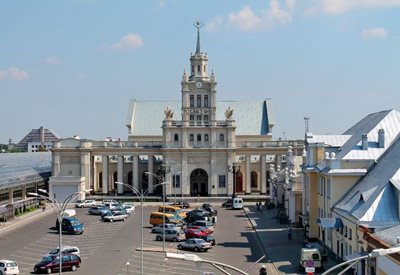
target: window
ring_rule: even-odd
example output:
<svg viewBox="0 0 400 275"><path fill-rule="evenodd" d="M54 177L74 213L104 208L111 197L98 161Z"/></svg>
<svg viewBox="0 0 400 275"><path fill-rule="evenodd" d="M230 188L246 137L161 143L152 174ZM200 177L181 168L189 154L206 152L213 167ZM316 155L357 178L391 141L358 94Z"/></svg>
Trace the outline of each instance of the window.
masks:
<svg viewBox="0 0 400 275"><path fill-rule="evenodd" d="M254 171L252 171L251 174L251 188L257 188L257 173Z"/></svg>
<svg viewBox="0 0 400 275"><path fill-rule="evenodd" d="M197 134L197 141L201 141L201 134Z"/></svg>
<svg viewBox="0 0 400 275"><path fill-rule="evenodd" d="M194 115L190 115L190 121L192 121L193 123L194 119Z"/></svg>
<svg viewBox="0 0 400 275"><path fill-rule="evenodd" d="M208 107L208 95L204 95L204 106L207 107Z"/></svg>
<svg viewBox="0 0 400 275"><path fill-rule="evenodd" d="M173 187L176 188L180 188L180 175L174 175L173 178Z"/></svg>
<svg viewBox="0 0 400 275"><path fill-rule="evenodd" d="M192 65L192 69L190 70L192 70L192 74L194 74L194 65Z"/></svg>
<svg viewBox="0 0 400 275"><path fill-rule="evenodd" d="M201 107L201 95L197 95L197 107Z"/></svg>
<svg viewBox="0 0 400 275"><path fill-rule="evenodd" d="M221 188L225 188L226 186L226 179L225 175L219 175L218 182L218 187Z"/></svg>
<svg viewBox="0 0 400 275"><path fill-rule="evenodd" d="M197 121L201 121L201 115L197 115Z"/></svg>
<svg viewBox="0 0 400 275"><path fill-rule="evenodd" d="M197 67L197 70L200 74L201 70L201 66L199 64Z"/></svg>
<svg viewBox="0 0 400 275"><path fill-rule="evenodd" d="M205 134L204 137L204 141L208 142L209 141L209 137L208 134Z"/></svg>
<svg viewBox="0 0 400 275"><path fill-rule="evenodd" d="M350 228L348 228L348 237L351 241L352 237L352 229Z"/></svg>
<svg viewBox="0 0 400 275"><path fill-rule="evenodd" d="M204 121L207 122L208 122L208 115L204 115Z"/></svg>
<svg viewBox="0 0 400 275"><path fill-rule="evenodd" d="M174 141L179 141L179 136L176 132L174 135Z"/></svg>
<svg viewBox="0 0 400 275"><path fill-rule="evenodd" d="M191 133L189 137L191 142L195 141L194 140L194 135L192 134Z"/></svg>
<svg viewBox="0 0 400 275"><path fill-rule="evenodd" d="M219 136L219 140L222 141L224 141L224 134L221 133Z"/></svg>
<svg viewBox="0 0 400 275"><path fill-rule="evenodd" d="M206 65L203 65L203 71L206 72Z"/></svg>
<svg viewBox="0 0 400 275"><path fill-rule="evenodd" d="M190 107L194 107L194 95L190 95Z"/></svg>

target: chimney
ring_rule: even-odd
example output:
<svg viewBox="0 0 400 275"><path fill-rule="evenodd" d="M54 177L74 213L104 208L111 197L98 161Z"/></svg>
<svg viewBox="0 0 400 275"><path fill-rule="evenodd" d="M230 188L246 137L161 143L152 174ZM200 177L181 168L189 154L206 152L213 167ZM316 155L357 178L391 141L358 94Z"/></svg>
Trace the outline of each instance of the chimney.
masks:
<svg viewBox="0 0 400 275"><path fill-rule="evenodd" d="M44 129L42 125L39 129L40 141L43 145L44 139Z"/></svg>
<svg viewBox="0 0 400 275"><path fill-rule="evenodd" d="M362 150L367 150L368 148L368 138L366 134L363 134L361 139L362 143Z"/></svg>
<svg viewBox="0 0 400 275"><path fill-rule="evenodd" d="M385 133L384 129L379 129L378 134L378 148L384 148L385 146Z"/></svg>

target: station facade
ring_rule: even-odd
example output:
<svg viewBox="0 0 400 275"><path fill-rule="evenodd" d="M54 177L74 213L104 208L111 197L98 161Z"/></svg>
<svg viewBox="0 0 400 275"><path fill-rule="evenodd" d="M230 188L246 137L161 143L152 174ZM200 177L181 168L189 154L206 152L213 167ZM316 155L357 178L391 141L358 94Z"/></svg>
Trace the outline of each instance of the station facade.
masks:
<svg viewBox="0 0 400 275"><path fill-rule="evenodd" d="M217 101L217 80L214 71L209 72L207 53L201 51L200 42L200 33L198 28L197 35L196 51L190 55L190 73L184 71L181 83L181 101L144 101L130 100L127 120L128 136L127 141L99 141L71 138L55 142L53 148L53 176L50 180L50 191L54 194L58 193L61 198L71 193L91 189L96 193L105 194L121 194L135 190L148 190L148 194L160 194L162 190L160 183L165 182L166 196L227 196L233 193L242 194L269 194L270 190L268 182L269 164L279 164L291 145L293 152L302 152L304 146L298 142L272 140L273 122L270 99L255 101Z"/></svg>

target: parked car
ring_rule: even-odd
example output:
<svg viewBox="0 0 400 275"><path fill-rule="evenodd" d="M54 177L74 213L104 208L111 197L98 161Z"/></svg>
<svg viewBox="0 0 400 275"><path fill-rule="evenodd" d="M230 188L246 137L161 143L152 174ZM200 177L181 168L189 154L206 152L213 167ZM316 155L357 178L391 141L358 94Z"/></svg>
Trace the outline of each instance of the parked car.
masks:
<svg viewBox="0 0 400 275"><path fill-rule="evenodd" d="M16 262L11 260L7 260L3 259L4 260L0 260L0 274L5 275L18 275L19 273L19 268Z"/></svg>
<svg viewBox="0 0 400 275"><path fill-rule="evenodd" d="M210 235L204 232L199 229L195 228L189 228L184 230L186 238L187 239L194 238L198 238L207 236Z"/></svg>
<svg viewBox="0 0 400 275"><path fill-rule="evenodd" d="M188 229L197 229L208 235L213 233L213 230L207 227L195 225L189 225L185 228Z"/></svg>
<svg viewBox="0 0 400 275"><path fill-rule="evenodd" d="M184 219L187 223L191 223L197 220L205 220L210 218L210 214L209 212L202 209L196 209L189 212L187 212L187 215L185 219Z"/></svg>
<svg viewBox="0 0 400 275"><path fill-rule="evenodd" d="M49 274L53 272L54 271L59 271L59 256L47 256L42 259L39 263L34 266L34 269L35 273L45 273ZM78 267L79 267L81 263L81 259L79 256L71 254L65 254L63 255L62 256L62 270L69 270L76 271Z"/></svg>
<svg viewBox="0 0 400 275"><path fill-rule="evenodd" d="M216 243L216 241L214 237L210 235L206 235L208 236L198 237L206 241L207 242L211 243L211 244L213 247Z"/></svg>
<svg viewBox="0 0 400 275"><path fill-rule="evenodd" d="M96 205L96 201L94 200L78 200L75 205L76 208L82 208L91 207L95 205Z"/></svg>
<svg viewBox="0 0 400 275"><path fill-rule="evenodd" d="M80 251L78 247L72 246L62 246L62 254L69 254L80 255ZM59 252L59 247L53 249L48 253L43 257L51 256L55 256L58 255L60 251Z"/></svg>
<svg viewBox="0 0 400 275"><path fill-rule="evenodd" d="M301 249L299 255L299 263L301 267L305 269L307 266L307 262L312 261L315 268L322 268L322 256L320 251L318 248L311 246L306 246Z"/></svg>
<svg viewBox="0 0 400 275"><path fill-rule="evenodd" d="M212 205L208 203L204 203L202 206L202 210L203 209L209 212L213 215L217 215L217 211L216 209L212 207Z"/></svg>
<svg viewBox="0 0 400 275"><path fill-rule="evenodd" d="M167 223L163 224L160 224L156 226L153 227L151 231L153 233L162 233L165 228L165 230L172 229L180 229L182 228L178 225L173 223Z"/></svg>
<svg viewBox="0 0 400 275"><path fill-rule="evenodd" d="M127 214L126 214L121 211L114 212L110 211L109 213L102 217L103 221L107 221L111 222L116 221L126 221L127 217Z"/></svg>
<svg viewBox="0 0 400 275"><path fill-rule="evenodd" d="M198 221L195 221L188 225L189 226L198 226L203 227L207 229L213 233L215 228L214 227L211 221L200 220L196 220Z"/></svg>
<svg viewBox="0 0 400 275"><path fill-rule="evenodd" d="M105 210L106 208L108 211L108 207L107 209L104 205L99 205L97 206L93 206L88 209L88 214L97 215L101 215L101 210Z"/></svg>
<svg viewBox="0 0 400 275"><path fill-rule="evenodd" d="M183 209L185 209L190 208L190 204L188 202L184 201L182 205L182 201L177 201L170 204L170 205L179 207Z"/></svg>
<svg viewBox="0 0 400 275"><path fill-rule="evenodd" d="M227 208L231 208L233 206L233 202L232 198L230 198L226 199L222 204L222 207Z"/></svg>
<svg viewBox="0 0 400 275"><path fill-rule="evenodd" d="M165 240L168 241L174 241L172 242L182 241L186 239L186 236L184 231L177 229L167 229L166 231L165 229L165 234L161 233L158 233L156 236L156 240L161 241L163 240L163 236L165 235Z"/></svg>
<svg viewBox="0 0 400 275"><path fill-rule="evenodd" d="M232 208L235 209L242 209L244 205L243 200L242 198L238 197L233 199L233 203Z"/></svg>
<svg viewBox="0 0 400 275"><path fill-rule="evenodd" d="M200 251L207 251L207 250L212 248L211 243L209 243L202 239L198 238L191 238L193 239L189 239L182 243L178 244L178 249L183 250L181 249L189 250L193 250L197 252Z"/></svg>
<svg viewBox="0 0 400 275"><path fill-rule="evenodd" d="M133 213L134 213L135 210L135 206L132 204L122 204L122 206L126 211L129 215Z"/></svg>
<svg viewBox="0 0 400 275"><path fill-rule="evenodd" d="M107 204L118 203L116 200L110 199L105 199L107 200L103 200L102 203L103 205Z"/></svg>
<svg viewBox="0 0 400 275"><path fill-rule="evenodd" d="M62 222L61 227L62 232L65 232L71 234L82 234L84 231L84 225L75 217L71 217L69 218L63 218ZM59 223L57 218L56 222L56 226L57 234L59 231Z"/></svg>

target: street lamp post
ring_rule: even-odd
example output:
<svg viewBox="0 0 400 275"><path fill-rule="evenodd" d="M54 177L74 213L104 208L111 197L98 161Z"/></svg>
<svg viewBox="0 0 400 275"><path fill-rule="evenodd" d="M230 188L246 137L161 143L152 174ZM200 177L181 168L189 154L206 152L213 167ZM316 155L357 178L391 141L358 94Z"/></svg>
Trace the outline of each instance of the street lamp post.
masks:
<svg viewBox="0 0 400 275"><path fill-rule="evenodd" d="M167 184L163 184L162 187L162 196L163 214L163 252L165 252L165 185ZM146 174L154 176L160 183L167 183L167 181L165 181L165 174L168 173L169 173L169 169L166 169L166 167L163 167L161 171L162 175L163 175L162 177L153 173L149 172L146 172Z"/></svg>
<svg viewBox="0 0 400 275"><path fill-rule="evenodd" d="M222 273L229 274L225 269L225 268L229 268L239 273L244 275L248 275L249 274L233 266L223 263L210 260L203 259L197 255L195 254L188 254L168 253L169 252L165 253L165 258L168 259L168 258L194 262L199 263L206 263L210 264L220 270Z"/></svg>
<svg viewBox="0 0 400 275"><path fill-rule="evenodd" d="M235 163L234 162L232 166L228 166L228 170L233 174L233 186L232 199L236 197L237 196L236 193L236 173L239 172L240 172L240 165L238 166L237 167Z"/></svg>
<svg viewBox="0 0 400 275"><path fill-rule="evenodd" d="M63 273L62 272L62 221L65 209L67 208L68 204L72 201L80 194L85 193L85 191L76 192L71 194L65 198L64 202L59 202L51 195L45 190L43 189L38 189L38 191L46 194L47 196L42 195L37 193L28 193L28 195L35 196L36 198L40 198L45 200L48 201L53 210L57 217L58 222L59 240L59 274Z"/></svg>
<svg viewBox="0 0 400 275"><path fill-rule="evenodd" d="M350 266L354 265L356 263L361 260L368 258L368 259L372 258L376 258L380 256L383 256L400 252L400 246L396 246L398 247L393 247L385 249L381 248L376 249L372 250L372 252L364 256L361 256L354 259L343 262L329 269L323 273L322 274L322 275L326 275L330 273L334 270L345 265L350 264ZM347 268L337 274L344 274L344 272L349 268Z"/></svg>
<svg viewBox="0 0 400 275"><path fill-rule="evenodd" d="M130 189L136 196L140 198L141 208L141 275L145 274L144 273L143 268L143 253L144 233L144 220L143 209L144 197L148 195L149 193L150 192L159 186L167 184L165 183L167 182L162 182L152 186L152 187L145 190L141 189L140 191L136 188L130 185L126 184L122 182L116 182L114 183L122 185Z"/></svg>

